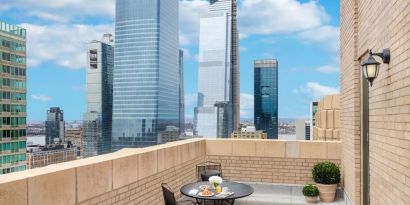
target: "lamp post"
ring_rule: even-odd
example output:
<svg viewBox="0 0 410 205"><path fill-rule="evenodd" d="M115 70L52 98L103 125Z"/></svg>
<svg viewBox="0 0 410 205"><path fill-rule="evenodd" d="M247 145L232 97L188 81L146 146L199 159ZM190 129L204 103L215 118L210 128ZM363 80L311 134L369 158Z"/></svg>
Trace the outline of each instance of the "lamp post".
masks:
<svg viewBox="0 0 410 205"><path fill-rule="evenodd" d="M380 53L373 53L370 49L369 54L369 58L367 59L361 64L365 78L369 81L370 85L371 87L373 83L373 82L378 76L380 63L378 61L377 62L373 56L377 56L381 58L384 64L389 64L390 62L390 50L388 49L382 49L384 50Z"/></svg>

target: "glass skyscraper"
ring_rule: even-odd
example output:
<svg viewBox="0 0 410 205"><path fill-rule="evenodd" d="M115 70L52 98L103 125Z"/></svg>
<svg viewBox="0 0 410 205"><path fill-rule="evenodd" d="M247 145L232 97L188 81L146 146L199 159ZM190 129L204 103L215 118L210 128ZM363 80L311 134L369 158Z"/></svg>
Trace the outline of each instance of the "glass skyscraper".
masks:
<svg viewBox="0 0 410 205"><path fill-rule="evenodd" d="M53 144L54 144L55 140L58 140L58 142L64 142L65 125L64 116L64 112L58 107L51 107L47 112L47 119L45 122L45 140L46 145Z"/></svg>
<svg viewBox="0 0 410 205"><path fill-rule="evenodd" d="M0 175L13 172L26 170L26 131L27 127L26 120L26 30L17 26L0 21L0 101L1 105L0 120Z"/></svg>
<svg viewBox="0 0 410 205"><path fill-rule="evenodd" d="M256 60L254 63L254 120L255 126L257 130L261 130L267 133L268 139L278 139L278 63L276 59L271 59L267 60Z"/></svg>
<svg viewBox="0 0 410 205"><path fill-rule="evenodd" d="M198 104L195 110L195 127L194 134L200 136L213 138L217 137L220 138L229 137L232 132L236 129L239 123L239 75L238 52L238 38L236 14L236 0L211 0L208 13L200 18L200 34L199 57L198 98Z"/></svg>
<svg viewBox="0 0 410 205"><path fill-rule="evenodd" d="M160 143L159 132L169 129L178 129L180 96L179 87L180 82L179 75L179 53L178 0L116 0L116 9L115 36L116 37L113 97L113 129L112 137L113 151L126 147L141 147L153 145Z"/></svg>
<svg viewBox="0 0 410 205"><path fill-rule="evenodd" d="M87 76L87 111L84 115L83 128L84 151L82 156L89 157L109 153L111 149L112 110L113 98L113 80L114 58L114 47L108 43L97 41L91 41L88 46L87 61L88 59Z"/></svg>

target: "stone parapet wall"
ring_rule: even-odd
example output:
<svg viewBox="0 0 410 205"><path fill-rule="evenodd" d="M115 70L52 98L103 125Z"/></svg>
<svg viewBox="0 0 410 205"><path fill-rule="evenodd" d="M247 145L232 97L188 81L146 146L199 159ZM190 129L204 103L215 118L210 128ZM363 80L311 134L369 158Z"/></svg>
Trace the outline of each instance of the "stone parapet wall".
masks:
<svg viewBox="0 0 410 205"><path fill-rule="evenodd" d="M163 204L162 192L160 187L162 182L168 183L178 194L180 186L196 180L196 164L204 162L205 158L205 141L201 139L192 139L140 149L124 149L114 153L49 166L5 175L0 177L0 205L36 205L91 204L147 204L152 205Z"/></svg>
<svg viewBox="0 0 410 205"><path fill-rule="evenodd" d="M0 176L0 205L49 205L78 204L82 205L95 204L100 205L123 204L159 205L163 203L161 183L168 183L175 192L178 198L181 197L179 189L183 185L197 180L196 165L207 160L222 162L223 176L227 179L240 181L300 184L311 182L310 170L317 161L330 160L339 164L341 147L340 142L257 140L226 139L219 140L192 139L139 149L123 149L115 153L52 165L45 167Z"/></svg>

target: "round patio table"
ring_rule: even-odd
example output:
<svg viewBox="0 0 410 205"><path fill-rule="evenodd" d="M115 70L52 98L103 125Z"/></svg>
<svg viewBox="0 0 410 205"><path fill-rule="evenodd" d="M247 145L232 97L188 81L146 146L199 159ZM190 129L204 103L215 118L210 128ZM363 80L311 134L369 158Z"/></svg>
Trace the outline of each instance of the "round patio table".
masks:
<svg viewBox="0 0 410 205"><path fill-rule="evenodd" d="M206 185L210 186L210 184L207 180L206 182L198 182L187 184L183 186L182 186L180 190L182 194L188 197L196 199L196 201L200 204L204 201L213 201L213 203L219 205L224 203L222 202L227 202L232 205L234 204L235 200L241 198L246 197L252 194L253 194L254 190L251 186L246 184L235 182L228 181L224 181L221 186L224 187L228 187L228 188L230 192L234 192L235 193L231 195L226 197L220 197L216 196L215 191L216 190L211 189L210 191L215 194L214 195L210 197L200 196L198 194L194 194L190 193L191 190L196 189L200 191L201 191L200 186L202 185Z"/></svg>

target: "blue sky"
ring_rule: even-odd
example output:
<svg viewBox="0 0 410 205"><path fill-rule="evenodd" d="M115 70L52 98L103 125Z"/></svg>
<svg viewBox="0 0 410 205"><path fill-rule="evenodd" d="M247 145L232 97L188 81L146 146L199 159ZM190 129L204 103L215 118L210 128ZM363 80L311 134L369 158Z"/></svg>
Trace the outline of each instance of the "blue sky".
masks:
<svg viewBox="0 0 410 205"><path fill-rule="evenodd" d="M279 117L284 118L301 118L309 115L309 102L328 94L338 93L339 87L339 27L340 1L334 0L240 0L238 7L240 42L241 88L241 118L253 118L253 63L255 59L277 58L279 62ZM19 25L27 29L28 65L28 121L45 121L47 108L57 105L63 109L67 120L81 120L86 108L86 85L85 81L86 51L86 43L95 39L100 40L103 33L114 33L114 0L2 0L0 7L0 20ZM197 54L198 48L199 17L207 11L207 2L200 0L181 0L180 5L180 43L185 52L185 85L186 117L191 119L196 101L198 70Z"/></svg>

